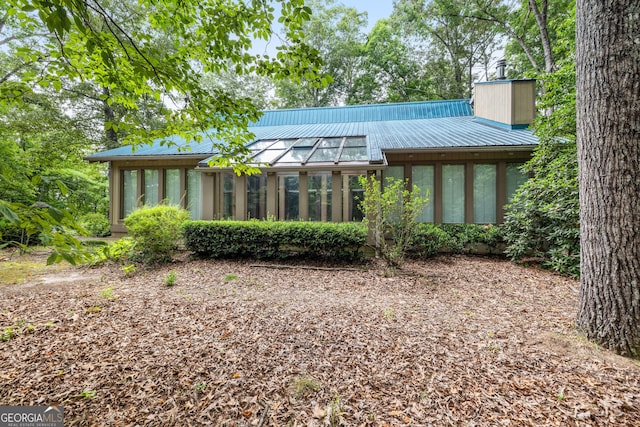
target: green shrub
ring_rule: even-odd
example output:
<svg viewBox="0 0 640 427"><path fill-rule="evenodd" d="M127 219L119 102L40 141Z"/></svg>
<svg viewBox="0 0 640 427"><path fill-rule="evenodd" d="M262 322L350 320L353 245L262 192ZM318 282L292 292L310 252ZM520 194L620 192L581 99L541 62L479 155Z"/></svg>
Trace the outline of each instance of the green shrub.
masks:
<svg viewBox="0 0 640 427"><path fill-rule="evenodd" d="M480 245L486 245L489 252L499 253L503 253L504 237L504 232L502 226L472 224L443 224L439 226L449 237L446 247L450 252L457 253L472 253L480 249Z"/></svg>
<svg viewBox="0 0 640 427"><path fill-rule="evenodd" d="M436 256L439 252L458 253L482 253L486 249L489 253L502 254L504 245L503 226L470 224L422 224L417 225L409 252L409 256L421 258Z"/></svg>
<svg viewBox="0 0 640 427"><path fill-rule="evenodd" d="M88 264L93 265L98 265L107 262L112 262L122 264L130 262L135 256L135 241L130 237L124 237L105 246L96 247L91 256L89 257Z"/></svg>
<svg viewBox="0 0 640 427"><path fill-rule="evenodd" d="M526 257L534 257L543 259L543 266L570 276L579 277L580 252L578 168L575 142L543 142L536 150L531 161L525 165L525 170L535 176L522 185L507 207L504 229L508 246L506 251L507 255L516 260Z"/></svg>
<svg viewBox="0 0 640 427"><path fill-rule="evenodd" d="M409 256L415 258L427 258L435 256L444 248L451 246L451 237L436 224L421 223L416 226L416 230L411 243L408 253Z"/></svg>
<svg viewBox="0 0 640 427"><path fill-rule="evenodd" d="M407 180L400 180L390 177L386 179L384 185L374 176L359 176L358 180L364 191L364 197L359 206L365 217L363 221L372 231L376 254L383 257L388 267L395 268L401 266L412 244L418 223L417 219L428 202L428 196L416 186L409 188Z"/></svg>
<svg viewBox="0 0 640 427"><path fill-rule="evenodd" d="M353 261L362 258L361 248L366 242L366 228L360 223L282 222L262 221L187 221L183 226L183 232L186 248L197 256L204 258L247 258L264 259L285 258L293 256L306 256Z"/></svg>
<svg viewBox="0 0 640 427"><path fill-rule="evenodd" d="M161 263L170 261L181 237L181 224L188 219L189 215L187 211L176 206L164 205L159 205L152 207L142 207L137 209L124 219L124 223L128 230L130 236L135 242L134 250L138 259L145 263Z"/></svg>
<svg viewBox="0 0 640 427"><path fill-rule="evenodd" d="M89 236L98 237L104 237L110 235L110 228L109 219L105 215L97 213L90 213L84 215L80 217L79 222L83 228L87 231Z"/></svg>
<svg viewBox="0 0 640 427"><path fill-rule="evenodd" d="M27 244L23 241L25 236L22 229L16 225L9 222L5 220L0 220L0 247L4 243L13 243L11 242ZM37 240L32 243L37 243Z"/></svg>

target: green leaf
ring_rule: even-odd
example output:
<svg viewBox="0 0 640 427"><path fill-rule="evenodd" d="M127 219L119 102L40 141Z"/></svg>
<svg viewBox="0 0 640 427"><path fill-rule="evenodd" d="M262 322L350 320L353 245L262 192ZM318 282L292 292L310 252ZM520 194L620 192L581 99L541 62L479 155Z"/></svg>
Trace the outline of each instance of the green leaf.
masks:
<svg viewBox="0 0 640 427"><path fill-rule="evenodd" d="M55 251L47 258L46 265L51 265L59 261L59 254Z"/></svg>
<svg viewBox="0 0 640 427"><path fill-rule="evenodd" d="M0 213L5 219L13 224L18 224L20 223L20 219L17 213L11 208L10 204L4 201L0 200Z"/></svg>

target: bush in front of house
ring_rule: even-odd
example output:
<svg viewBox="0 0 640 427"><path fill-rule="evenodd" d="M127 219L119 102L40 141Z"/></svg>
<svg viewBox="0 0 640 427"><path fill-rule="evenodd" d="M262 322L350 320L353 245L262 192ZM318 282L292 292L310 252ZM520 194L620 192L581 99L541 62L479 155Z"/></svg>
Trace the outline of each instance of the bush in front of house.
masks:
<svg viewBox="0 0 640 427"><path fill-rule="evenodd" d="M451 247L452 237L438 226L439 225L428 223L421 223L417 225L415 233L412 238L411 244L407 254L412 258L427 258L436 256L443 248Z"/></svg>
<svg viewBox="0 0 640 427"><path fill-rule="evenodd" d="M434 224L422 223L417 225L408 254L414 258L426 258L436 256L439 252L454 253L504 254L505 239L503 226L470 224Z"/></svg>
<svg viewBox="0 0 640 427"><path fill-rule="evenodd" d="M86 230L89 236L98 237L104 237L110 235L110 225L109 220L107 216L99 213L90 213L84 215L80 217L78 221L82 227Z"/></svg>
<svg viewBox="0 0 640 427"><path fill-rule="evenodd" d="M449 237L448 245L444 248L454 253L473 253L486 252L492 254L503 254L505 245L504 234L504 230L503 226L472 224L443 224L439 226Z"/></svg>
<svg viewBox="0 0 640 427"><path fill-rule="evenodd" d="M129 235L135 242L134 250L136 258L145 263L162 263L170 261L182 236L181 229L182 224L189 218L189 212L177 206L167 205L159 205L151 207L144 206L135 210L125 218L124 223L127 228Z"/></svg>
<svg viewBox="0 0 640 427"><path fill-rule="evenodd" d="M361 248L366 244L367 229L360 223L283 222L263 221L186 221L183 226L183 233L187 250L193 252L195 256L203 258L230 258L283 259L292 256L311 256L319 258L336 259L352 261L362 258Z"/></svg>

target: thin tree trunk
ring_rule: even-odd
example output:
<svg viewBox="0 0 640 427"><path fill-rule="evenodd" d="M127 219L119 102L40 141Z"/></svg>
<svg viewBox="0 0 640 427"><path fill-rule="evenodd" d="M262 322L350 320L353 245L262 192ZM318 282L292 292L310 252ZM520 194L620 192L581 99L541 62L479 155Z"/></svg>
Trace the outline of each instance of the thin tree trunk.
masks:
<svg viewBox="0 0 640 427"><path fill-rule="evenodd" d="M577 323L590 339L620 354L636 357L640 356L640 42L640 3L636 0L577 0L577 135L579 162L581 229L581 290Z"/></svg>
<svg viewBox="0 0 640 427"><path fill-rule="evenodd" d="M115 113L113 109L107 101L110 95L110 91L108 87L102 87L102 93L106 96L103 101L103 107L104 119L105 123L115 124ZM106 149L116 148L120 146L117 132L111 127L105 127L106 145Z"/></svg>
<svg viewBox="0 0 640 427"><path fill-rule="evenodd" d="M542 46L545 63L545 69L546 73L552 73L555 69L555 62L547 25L548 24L547 17L548 5L546 0L542 0L541 7L538 6L537 0L529 0L529 5L534 15L540 34L540 38Z"/></svg>

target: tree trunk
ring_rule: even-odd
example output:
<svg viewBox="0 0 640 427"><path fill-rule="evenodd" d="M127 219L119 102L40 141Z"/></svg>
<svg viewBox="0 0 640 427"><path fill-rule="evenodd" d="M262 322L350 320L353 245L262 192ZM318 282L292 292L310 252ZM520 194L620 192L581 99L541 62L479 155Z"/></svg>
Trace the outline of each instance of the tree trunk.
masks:
<svg viewBox="0 0 640 427"><path fill-rule="evenodd" d="M555 71L555 63L550 37L548 31L548 23L547 16L548 7L547 0L542 1L541 7L538 6L537 0L529 0L529 6L533 13L540 33L540 39L543 49L545 64L545 72L548 73Z"/></svg>
<svg viewBox="0 0 640 427"><path fill-rule="evenodd" d="M112 107L107 101L110 96L110 91L108 87L104 86L103 85L102 90L103 95L105 95L105 99L102 101L103 105L103 109L105 124L110 123L110 127L105 127L106 147L104 148L109 149L117 148L120 146L117 132L111 126L116 124L115 121L115 113Z"/></svg>
<svg viewBox="0 0 640 427"><path fill-rule="evenodd" d="M577 325L584 330L588 338L620 354L635 357L640 356L640 18L640 2L636 0L577 0L577 133L579 169L581 231L581 289Z"/></svg>

